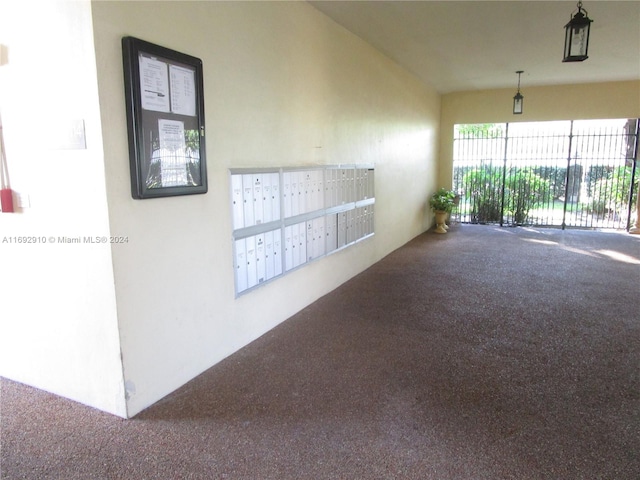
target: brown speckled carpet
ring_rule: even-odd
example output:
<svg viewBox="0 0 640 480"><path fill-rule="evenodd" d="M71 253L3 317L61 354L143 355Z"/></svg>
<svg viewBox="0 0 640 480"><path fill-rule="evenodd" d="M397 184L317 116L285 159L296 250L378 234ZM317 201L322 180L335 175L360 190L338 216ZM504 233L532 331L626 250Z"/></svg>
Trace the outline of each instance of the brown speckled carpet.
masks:
<svg viewBox="0 0 640 480"><path fill-rule="evenodd" d="M636 480L640 478L640 237L621 233L454 225L448 235L423 234L236 354L217 365L132 420L124 420L5 379L1 380L1 479L435 479L439 480L538 479Z"/></svg>

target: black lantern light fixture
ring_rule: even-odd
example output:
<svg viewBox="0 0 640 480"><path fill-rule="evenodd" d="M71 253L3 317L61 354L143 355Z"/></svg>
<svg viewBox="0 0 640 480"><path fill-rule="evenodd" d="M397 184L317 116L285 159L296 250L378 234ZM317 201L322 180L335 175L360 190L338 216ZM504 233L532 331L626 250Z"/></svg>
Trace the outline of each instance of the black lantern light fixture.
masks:
<svg viewBox="0 0 640 480"><path fill-rule="evenodd" d="M518 77L518 87L516 95L513 98L513 114L523 114L523 96L520 92L520 77L523 71L517 71Z"/></svg>
<svg viewBox="0 0 640 480"><path fill-rule="evenodd" d="M581 62L588 58L587 54L589 41L590 25L593 20L589 19L587 15L587 11L582 8L582 0L577 3L578 11L565 26L565 34L564 55L563 62Z"/></svg>

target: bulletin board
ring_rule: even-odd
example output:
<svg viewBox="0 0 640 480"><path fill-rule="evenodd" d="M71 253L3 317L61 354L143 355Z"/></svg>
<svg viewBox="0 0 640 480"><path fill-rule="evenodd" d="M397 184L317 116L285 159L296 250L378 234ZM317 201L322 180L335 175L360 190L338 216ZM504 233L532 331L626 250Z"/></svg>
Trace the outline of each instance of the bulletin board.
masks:
<svg viewBox="0 0 640 480"><path fill-rule="evenodd" d="M206 193L207 189L202 61L198 58L132 37L124 37L122 41L125 90L127 117L132 197L138 199Z"/></svg>

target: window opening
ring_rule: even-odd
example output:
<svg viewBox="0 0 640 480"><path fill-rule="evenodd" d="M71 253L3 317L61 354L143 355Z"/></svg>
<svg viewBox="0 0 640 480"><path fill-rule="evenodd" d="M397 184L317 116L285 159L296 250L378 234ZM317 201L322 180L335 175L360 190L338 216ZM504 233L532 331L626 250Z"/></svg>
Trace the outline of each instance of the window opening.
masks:
<svg viewBox="0 0 640 480"><path fill-rule="evenodd" d="M454 215L462 223L477 223L588 228L629 229L638 196L633 187L636 174L639 119L609 119L542 122L528 122L454 125L453 189L460 195L459 207Z"/></svg>

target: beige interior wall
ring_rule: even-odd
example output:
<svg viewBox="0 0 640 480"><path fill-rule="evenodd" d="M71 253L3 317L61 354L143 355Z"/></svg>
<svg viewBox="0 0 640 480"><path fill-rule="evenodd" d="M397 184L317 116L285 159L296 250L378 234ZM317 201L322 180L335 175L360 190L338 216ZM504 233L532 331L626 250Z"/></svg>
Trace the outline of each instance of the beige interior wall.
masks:
<svg viewBox="0 0 640 480"><path fill-rule="evenodd" d="M515 89L507 89L452 93L442 96L442 103L438 181L439 186L451 187L452 181L453 145L453 130L455 124L518 122L589 119L640 118L640 81L538 87L522 87L521 92L524 96L524 113L520 115L513 115L512 106Z"/></svg>
<svg viewBox="0 0 640 480"><path fill-rule="evenodd" d="M425 207L426 195L435 188L440 97L401 68L304 2L93 2L93 13L111 233L129 237L129 243L113 247L114 271L129 416L136 413L243 346L413 238L430 226L431 214ZM308 265L236 299L234 285L229 168L373 163L376 169L375 237ZM204 88L209 194L146 200L131 199L120 40L126 34L201 58L204 65Z"/></svg>

